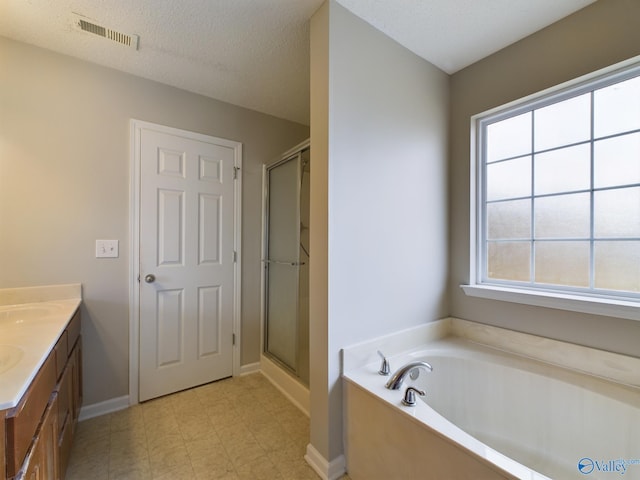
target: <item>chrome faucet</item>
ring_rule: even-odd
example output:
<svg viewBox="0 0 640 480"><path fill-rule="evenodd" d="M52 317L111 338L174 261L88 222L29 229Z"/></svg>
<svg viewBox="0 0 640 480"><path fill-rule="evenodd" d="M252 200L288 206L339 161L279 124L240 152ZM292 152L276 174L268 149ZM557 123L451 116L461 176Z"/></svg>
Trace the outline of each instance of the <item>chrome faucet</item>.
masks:
<svg viewBox="0 0 640 480"><path fill-rule="evenodd" d="M380 350L376 351L382 359L382 362L381 367L378 373L384 376L388 376L390 373L390 365L388 360Z"/></svg>
<svg viewBox="0 0 640 480"><path fill-rule="evenodd" d="M394 390L400 389L401 386L406 376L411 373L415 370L422 368L430 372L433 371L433 367L429 363L422 361L416 361L407 364L396 371L389 381L385 384L386 388Z"/></svg>

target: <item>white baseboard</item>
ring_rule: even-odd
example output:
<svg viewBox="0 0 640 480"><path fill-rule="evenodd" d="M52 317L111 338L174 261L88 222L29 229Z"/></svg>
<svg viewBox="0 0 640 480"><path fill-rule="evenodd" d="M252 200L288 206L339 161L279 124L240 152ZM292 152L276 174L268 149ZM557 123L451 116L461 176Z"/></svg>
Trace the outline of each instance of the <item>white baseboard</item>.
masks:
<svg viewBox="0 0 640 480"><path fill-rule="evenodd" d="M85 420L128 408L130 405L130 395L126 395L94 404L83 406L80 412L79 421ZM308 408L305 410L301 404L308 404L308 390L306 390L307 401L304 401L304 387L298 386L294 386L293 388L303 389L292 396L274 381L273 376L278 376L277 372L271 375L264 375L273 383L299 408L309 415ZM240 375L246 375L262 371L264 373L260 361L240 366ZM289 378L289 382L293 382L298 383L293 380ZM282 372L281 375L287 375Z"/></svg>
<svg viewBox="0 0 640 480"><path fill-rule="evenodd" d="M261 358L260 368L264 376L297 407L308 417L310 416L310 394L309 389L296 380L270 359L263 355Z"/></svg>
<svg viewBox="0 0 640 480"><path fill-rule="evenodd" d="M306 461L317 474L324 480L337 480L346 473L346 463L344 455L339 456L329 463L317 450L313 445L309 444L307 446L307 452L304 457Z"/></svg>
<svg viewBox="0 0 640 480"><path fill-rule="evenodd" d="M91 405L83 406L80 411L79 417L79 421L81 421L96 417L110 413L128 408L130 406L129 401L129 395L123 396L111 399Z"/></svg>
<svg viewBox="0 0 640 480"><path fill-rule="evenodd" d="M130 405L130 399L129 395L126 395L94 404L81 407L79 421L85 420L103 415L128 408ZM260 362L256 362L251 364L242 365L240 369L240 375L245 375L261 371Z"/></svg>
<svg viewBox="0 0 640 480"><path fill-rule="evenodd" d="M254 363L243 365L241 365L240 370L240 376L241 376L253 373L258 372L261 370L260 362L256 362Z"/></svg>

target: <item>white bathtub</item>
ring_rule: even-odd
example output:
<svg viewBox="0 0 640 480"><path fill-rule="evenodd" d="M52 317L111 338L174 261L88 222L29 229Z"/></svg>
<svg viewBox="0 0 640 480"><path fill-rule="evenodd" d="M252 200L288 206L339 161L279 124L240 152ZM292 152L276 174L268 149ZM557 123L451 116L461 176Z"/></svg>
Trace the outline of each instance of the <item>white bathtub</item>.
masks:
<svg viewBox="0 0 640 480"><path fill-rule="evenodd" d="M390 358L392 372L410 361L425 360L433 366L433 373L422 372L416 380L406 379L400 391L391 391L384 388L386 378L377 374L378 361L344 372L345 414L345 446L348 472L353 480L385 480L413 478L447 480L516 479L640 479L640 387L620 383L505 352L456 337L448 337ZM638 359L618 356L602 352L607 367L626 379L640 376L640 371L627 371L637 366ZM400 401L408 384L427 391L416 407L404 407ZM560 342L553 342L556 355L563 350ZM582 352L593 361L594 349Z"/></svg>

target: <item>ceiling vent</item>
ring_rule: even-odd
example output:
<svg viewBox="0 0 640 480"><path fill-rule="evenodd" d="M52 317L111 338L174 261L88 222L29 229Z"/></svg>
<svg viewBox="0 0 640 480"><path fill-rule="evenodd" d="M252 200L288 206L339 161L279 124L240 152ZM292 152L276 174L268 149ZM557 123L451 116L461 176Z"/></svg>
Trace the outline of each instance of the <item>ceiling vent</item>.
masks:
<svg viewBox="0 0 640 480"><path fill-rule="evenodd" d="M139 36L134 34L126 34L103 26L95 23L93 20L78 14L72 13L73 23L76 29L96 35L113 41L126 47L136 50L138 50Z"/></svg>

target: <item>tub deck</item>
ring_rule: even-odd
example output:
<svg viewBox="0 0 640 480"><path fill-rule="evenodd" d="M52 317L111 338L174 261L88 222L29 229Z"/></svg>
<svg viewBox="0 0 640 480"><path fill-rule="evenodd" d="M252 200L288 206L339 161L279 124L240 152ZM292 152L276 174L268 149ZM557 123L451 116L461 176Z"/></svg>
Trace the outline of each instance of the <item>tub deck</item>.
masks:
<svg viewBox="0 0 640 480"><path fill-rule="evenodd" d="M532 480L585 478L586 470L592 468L589 478L610 478L609 468L625 469L625 478L640 478L640 450L640 388L507 352L455 336L447 336L390 357L392 372L410 361L425 360L434 366L434 373L423 373L415 380L407 379L400 391L390 391L383 387L387 378L378 375L379 361L375 361L344 372L346 454L348 470L354 480L363 479L423 478L488 479L514 478ZM400 402L408 384L427 391L426 398L415 407L405 407ZM640 360L631 358L615 364L614 369L625 370ZM628 371L621 371L622 378L631 378Z"/></svg>

